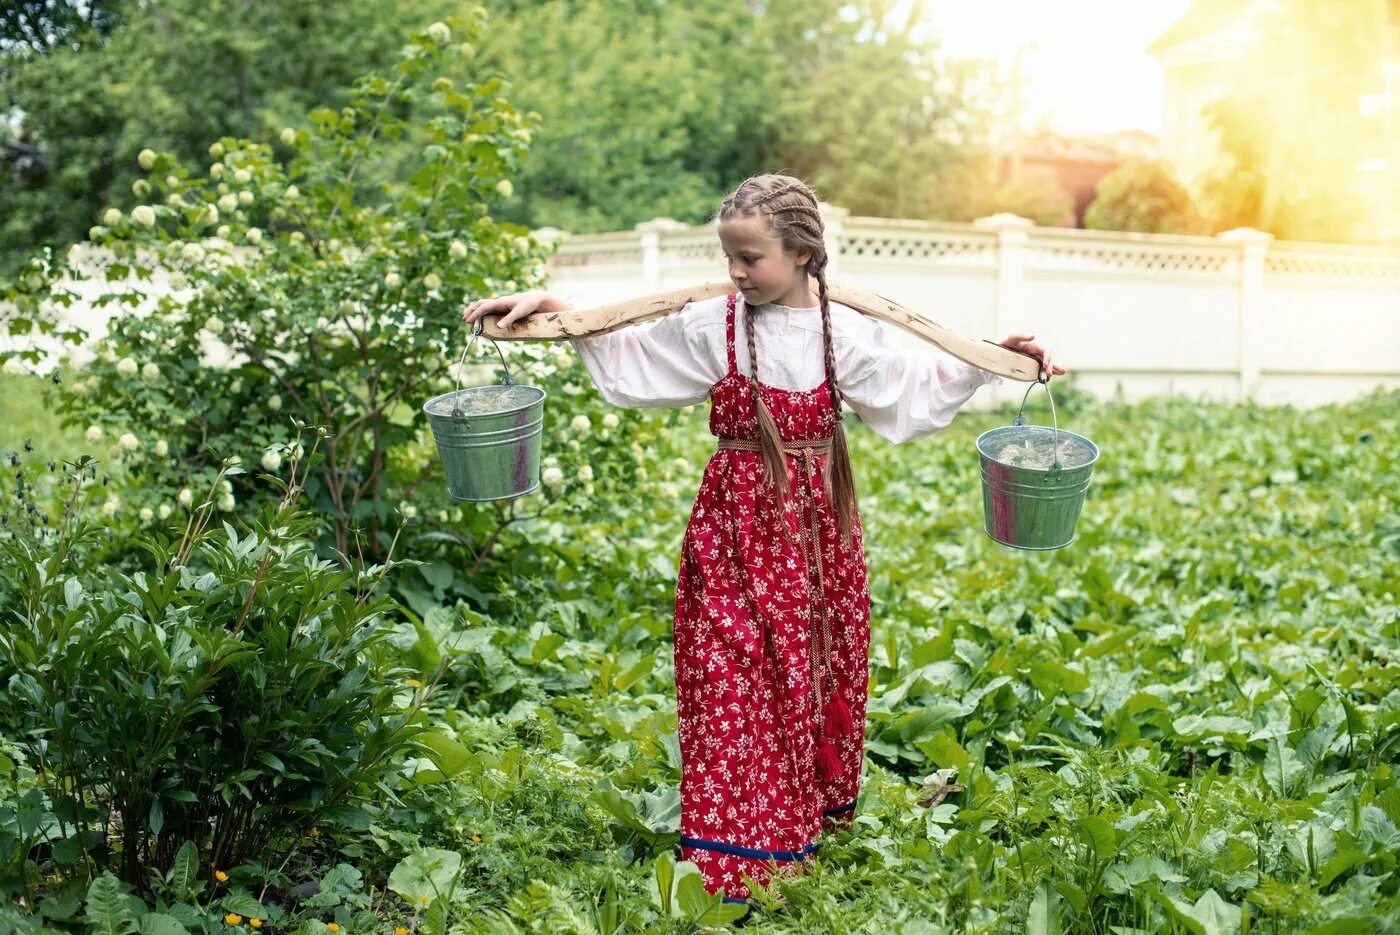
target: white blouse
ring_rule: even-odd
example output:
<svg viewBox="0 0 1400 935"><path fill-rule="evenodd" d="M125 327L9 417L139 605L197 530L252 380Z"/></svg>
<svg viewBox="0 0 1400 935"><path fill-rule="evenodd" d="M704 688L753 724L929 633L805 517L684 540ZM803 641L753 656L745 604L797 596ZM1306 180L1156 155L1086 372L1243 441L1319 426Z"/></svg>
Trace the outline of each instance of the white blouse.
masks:
<svg viewBox="0 0 1400 935"><path fill-rule="evenodd" d="M838 383L848 405L877 433L895 444L924 437L948 425L960 407L985 383L1003 383L1000 376L966 363L905 331L832 301L831 316ZM624 408L688 406L700 402L726 373L726 296L687 304L684 309L652 323L570 340L605 400ZM766 304L754 308L760 379L764 384L790 390L812 389L825 381L821 310ZM736 309L736 359L740 372L750 374L742 295Z"/></svg>

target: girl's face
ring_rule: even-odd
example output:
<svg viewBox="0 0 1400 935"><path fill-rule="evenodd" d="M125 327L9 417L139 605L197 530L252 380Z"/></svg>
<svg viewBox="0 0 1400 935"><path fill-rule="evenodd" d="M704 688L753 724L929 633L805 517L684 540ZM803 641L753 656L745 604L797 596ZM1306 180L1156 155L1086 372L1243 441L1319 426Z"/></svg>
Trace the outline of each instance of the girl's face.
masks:
<svg viewBox="0 0 1400 935"><path fill-rule="evenodd" d="M802 308L818 304L811 292L805 267L810 257L810 251L795 253L785 250L780 240L773 232L766 217L758 213L720 221L718 232L728 263L729 277L750 305L770 303Z"/></svg>

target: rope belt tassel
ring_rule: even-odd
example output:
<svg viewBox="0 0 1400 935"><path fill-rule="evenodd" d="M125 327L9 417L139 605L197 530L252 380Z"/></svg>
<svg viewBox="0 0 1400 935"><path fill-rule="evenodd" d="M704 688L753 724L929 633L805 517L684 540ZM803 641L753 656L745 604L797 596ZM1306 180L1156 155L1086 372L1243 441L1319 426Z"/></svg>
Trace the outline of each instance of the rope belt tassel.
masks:
<svg viewBox="0 0 1400 935"><path fill-rule="evenodd" d="M814 627L811 636L812 676L818 739L815 768L822 779L832 781L840 775L840 759L830 741L848 735L853 726L850 710L834 689L827 695L824 683L834 679L831 669L831 627L823 587L824 569L822 560L816 497L812 493L816 478L816 456L830 456L832 437L781 443L781 451L797 458L805 483L806 508L801 515L801 536L807 560L810 600L816 607L820 627ZM762 451L757 440L720 438L718 446L720 450ZM829 471L823 484L829 495Z"/></svg>

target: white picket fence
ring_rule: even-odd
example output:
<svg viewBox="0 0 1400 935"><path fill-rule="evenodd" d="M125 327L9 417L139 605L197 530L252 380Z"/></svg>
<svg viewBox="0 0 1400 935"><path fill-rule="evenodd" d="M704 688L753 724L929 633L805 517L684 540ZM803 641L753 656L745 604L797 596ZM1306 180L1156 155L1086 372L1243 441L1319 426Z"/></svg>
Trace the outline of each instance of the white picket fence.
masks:
<svg viewBox="0 0 1400 935"><path fill-rule="evenodd" d="M875 291L971 337L999 340L1017 331L1036 333L1088 392L1131 399L1170 394L1225 401L1244 399L1308 406L1353 398L1378 386L1400 387L1400 251L1273 241L1268 235L1242 228L1211 238L1096 232L1039 227L1022 218L1002 214L966 225L849 216L843 209L824 206L831 280ZM550 286L586 306L726 277L725 261L714 228L658 219L626 232L570 236L548 229L536 234L561 241L548 267ZM74 356L80 363L101 345L110 311L90 303L109 287L99 273L106 251L78 245L69 257L97 278L69 284L80 300L62 312L64 320L84 327L93 340ZM986 406L1021 396L1024 387L1009 383L980 390L971 406ZM54 344L33 336L11 342L0 336L0 348ZM157 268L151 293L170 291L164 271ZM227 356L214 341L201 350L215 362Z"/></svg>
<svg viewBox="0 0 1400 935"><path fill-rule="evenodd" d="M1030 332L1048 344L1084 390L1132 399L1173 394L1213 400L1313 405L1345 400L1381 386L1400 387L1400 252L1374 248L1271 241L1271 236L1243 228L1213 237L1162 236L1038 227L1025 219L1003 214L967 225L855 217L838 208L824 207L830 280L875 291L971 337L999 340L1014 332ZM725 261L713 226L692 227L659 218L626 232L573 236L541 231L562 241L549 266L551 288L591 305L726 277ZM1009 383L980 391L973 404L987 405L1021 395L1023 388Z"/></svg>

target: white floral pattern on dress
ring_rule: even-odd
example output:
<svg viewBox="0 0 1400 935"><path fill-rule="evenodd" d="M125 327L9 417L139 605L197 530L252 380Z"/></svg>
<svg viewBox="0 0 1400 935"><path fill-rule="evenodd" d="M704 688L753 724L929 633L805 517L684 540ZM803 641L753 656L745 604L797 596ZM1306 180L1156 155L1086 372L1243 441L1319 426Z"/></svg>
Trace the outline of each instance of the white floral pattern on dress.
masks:
<svg viewBox="0 0 1400 935"><path fill-rule="evenodd" d="M841 542L834 512L824 490L827 456L817 455L815 476L809 485L795 455L787 458L791 494L781 511L763 482L761 454L750 450L718 449L706 467L683 541L675 610L675 664L682 771L681 812L682 858L699 866L708 892L747 896L741 873L765 883L773 872L796 872L815 850L825 822L848 822L858 790L864 750L864 729L868 680L869 606L867 569L858 515L851 543ZM802 534L809 498L815 498L823 571L822 589L831 622L834 687L851 711L852 731L832 741L841 763L841 772L830 784L820 780L815 768L816 730L809 640L817 611L809 593L809 573ZM729 296L726 342L729 370L711 389L710 429L718 437L756 439L757 417L749 378L738 370L735 354L735 296ZM826 383L807 391L794 391L759 385L784 441L795 442L831 436L837 417Z"/></svg>

